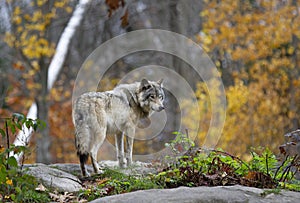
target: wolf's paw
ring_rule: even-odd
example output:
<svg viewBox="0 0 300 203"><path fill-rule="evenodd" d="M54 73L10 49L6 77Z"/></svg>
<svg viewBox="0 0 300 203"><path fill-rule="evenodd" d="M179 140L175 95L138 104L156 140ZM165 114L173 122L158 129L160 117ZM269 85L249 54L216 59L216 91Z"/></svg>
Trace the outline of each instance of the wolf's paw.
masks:
<svg viewBox="0 0 300 203"><path fill-rule="evenodd" d="M84 178L91 177L91 174L86 170L82 176Z"/></svg>
<svg viewBox="0 0 300 203"><path fill-rule="evenodd" d="M96 174L103 174L104 172L105 171L101 169L100 168Z"/></svg>

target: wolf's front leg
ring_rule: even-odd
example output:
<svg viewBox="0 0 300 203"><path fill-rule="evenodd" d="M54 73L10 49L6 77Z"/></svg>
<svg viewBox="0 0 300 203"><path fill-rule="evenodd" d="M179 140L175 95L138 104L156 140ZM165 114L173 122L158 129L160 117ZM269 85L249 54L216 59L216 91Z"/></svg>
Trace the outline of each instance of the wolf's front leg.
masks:
<svg viewBox="0 0 300 203"><path fill-rule="evenodd" d="M132 163L132 158L133 146L134 138L132 137L127 136L126 139L126 149L125 154L127 162L127 166L130 166Z"/></svg>
<svg viewBox="0 0 300 203"><path fill-rule="evenodd" d="M123 168L125 167L124 158L124 147L123 134L122 132L115 134L115 142L117 158L119 165L119 167Z"/></svg>
<svg viewBox="0 0 300 203"><path fill-rule="evenodd" d="M133 146L135 131L135 129L133 128L129 128L128 130L127 128L126 146L125 155L127 162L127 166L130 166L132 164L132 160Z"/></svg>

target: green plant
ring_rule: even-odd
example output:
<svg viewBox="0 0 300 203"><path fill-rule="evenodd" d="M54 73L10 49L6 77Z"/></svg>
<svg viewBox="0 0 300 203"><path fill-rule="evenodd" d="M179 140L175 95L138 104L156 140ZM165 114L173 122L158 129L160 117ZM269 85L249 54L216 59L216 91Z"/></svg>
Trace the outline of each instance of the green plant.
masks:
<svg viewBox="0 0 300 203"><path fill-rule="evenodd" d="M176 135L175 139L170 142L165 144L166 147L170 147L174 155L179 155L186 151L195 146L195 144L189 137L188 131L186 129L186 134L184 134L181 132L173 132L172 134Z"/></svg>
<svg viewBox="0 0 300 203"><path fill-rule="evenodd" d="M210 186L239 184L248 186L264 188L275 188L282 185L293 187L297 190L295 184L288 184L288 182L293 180L293 176L296 171L291 172L291 167L296 165L295 164L297 157L287 157L284 161L280 163L272 152L268 148L264 149L262 148L251 151L252 159L247 163L239 158L219 149L206 150L201 148L197 148L192 145L185 154L175 157L171 163L159 173L155 177L158 183L164 187L193 186L209 185ZM171 147L173 152L178 153L177 143L190 143L187 139L189 138L179 133L179 138L166 145Z"/></svg>
<svg viewBox="0 0 300 203"><path fill-rule="evenodd" d="M260 148L256 149L252 149L251 153L252 157L252 159L249 163L250 169L254 171L257 171L268 174L272 176L274 176L274 170L272 169L275 169L276 165L278 162L275 155L267 148L265 149ZM258 152L255 151L263 151L259 154Z"/></svg>
<svg viewBox="0 0 300 203"><path fill-rule="evenodd" d="M292 180L288 182L281 182L279 183L280 187L290 190L300 192L300 181L298 180Z"/></svg>
<svg viewBox="0 0 300 203"><path fill-rule="evenodd" d="M175 162L161 172L156 175L156 178L158 182L168 188L170 187L187 186L194 186L209 185L213 186L218 185L227 185L238 184L236 180L241 175L236 172L238 168L239 169L243 168L244 171L248 166L246 165L238 159L234 158L233 156L225 155L223 151L217 150L211 151L207 154L204 150L198 149L199 150L194 149L192 153L177 158L176 162Z"/></svg>
<svg viewBox="0 0 300 203"><path fill-rule="evenodd" d="M48 194L40 193L35 190L38 184L35 178L29 175L23 173L23 172L19 167L16 158L11 155L16 154L25 153L29 151L28 147L22 146L16 146L10 143L9 134L11 133L13 135L19 130L23 130L23 127L29 128L33 128L33 130L36 130L45 124L39 120L27 119L23 114L14 113L11 118L3 118L0 120L4 120L4 127L0 128L0 132L2 136L2 139L6 139L6 147L1 146L0 151L0 192L2 195L2 201L5 202L45 202L49 201Z"/></svg>
<svg viewBox="0 0 300 203"><path fill-rule="evenodd" d="M103 174L92 177L94 183L84 190L81 190L78 195L79 197L90 201L97 198L110 195L118 194L140 190L144 190L158 188L163 188L155 182L151 175L144 176L140 175L127 175L117 170L113 170L106 167Z"/></svg>

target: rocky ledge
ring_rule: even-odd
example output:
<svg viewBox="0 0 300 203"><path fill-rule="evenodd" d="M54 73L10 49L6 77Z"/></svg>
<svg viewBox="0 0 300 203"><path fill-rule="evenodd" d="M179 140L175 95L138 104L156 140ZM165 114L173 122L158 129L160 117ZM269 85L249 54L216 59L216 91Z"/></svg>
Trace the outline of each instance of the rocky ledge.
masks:
<svg viewBox="0 0 300 203"><path fill-rule="evenodd" d="M300 192L295 192L283 190L279 190L261 189L236 185L235 186L201 187L187 188L189 187L182 187L171 189L155 189L139 191L123 194L105 197L92 201L93 203L112 202L143 202L147 203L154 202L196 202L200 203L205 202L223 203L232 202L268 202L272 203L276 202L280 203L285 202L300 202ZM80 169L78 164L55 164L51 165L37 164L32 165L25 165L26 173L33 175L45 186L49 188L53 188L58 191L63 192L76 192L83 188L80 180L78 177L80 173ZM142 174L153 172L154 168L149 168L145 163L138 163L135 168L129 170L125 170L124 173L133 173L131 172ZM108 161L101 164L107 167L115 167L116 163L111 161ZM88 167L88 171L92 171L92 167Z"/></svg>

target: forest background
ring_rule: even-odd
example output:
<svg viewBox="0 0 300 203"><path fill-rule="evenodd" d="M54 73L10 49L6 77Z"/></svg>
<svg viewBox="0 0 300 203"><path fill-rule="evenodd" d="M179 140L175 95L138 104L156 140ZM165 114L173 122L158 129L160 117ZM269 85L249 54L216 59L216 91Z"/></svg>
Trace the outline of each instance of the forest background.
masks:
<svg viewBox="0 0 300 203"><path fill-rule="evenodd" d="M190 0L123 0L93 0L88 3L83 19L71 41L63 67L52 89L47 91L47 77L49 65L56 50L57 44L78 3L74 0L58 0L54 1L40 0L0 0L0 112L1 118L9 117L15 111L26 115L33 102L37 103L39 110L38 117L46 122L47 126L43 131L34 134L29 144L32 152L25 162L41 162L45 163L66 162L77 162L74 141L74 130L71 117L73 85L80 67L88 55L104 42L126 32L148 28L167 30L187 36L202 47L212 59L221 75L226 92L227 103L225 125L217 146L235 155L247 157L251 147L267 146L275 153L279 153L278 146L284 142L284 134L299 128L300 120L300 40L300 0L245 0L241 1L229 0L220 1ZM182 62L172 56L160 53L145 52L138 55L120 59L115 63L106 79L115 84L127 73L137 67L150 63L172 67L182 76L190 77ZM198 100L199 112L189 108L189 117L182 121L189 127L191 120L200 115L199 131L196 142L199 146L205 138L211 119L211 101L219 94L218 89L208 92L206 84L200 80L198 85L193 87ZM137 143L134 150L140 154L147 153L163 143L171 140L177 124L175 118L173 124L167 127L159 141L146 146L142 143ZM104 79L100 86L101 91L113 88L113 86L107 86ZM102 148L102 156L111 156L104 153L111 153ZM15 135L11 135L11 140L15 140ZM0 145L5 145L3 139Z"/></svg>

